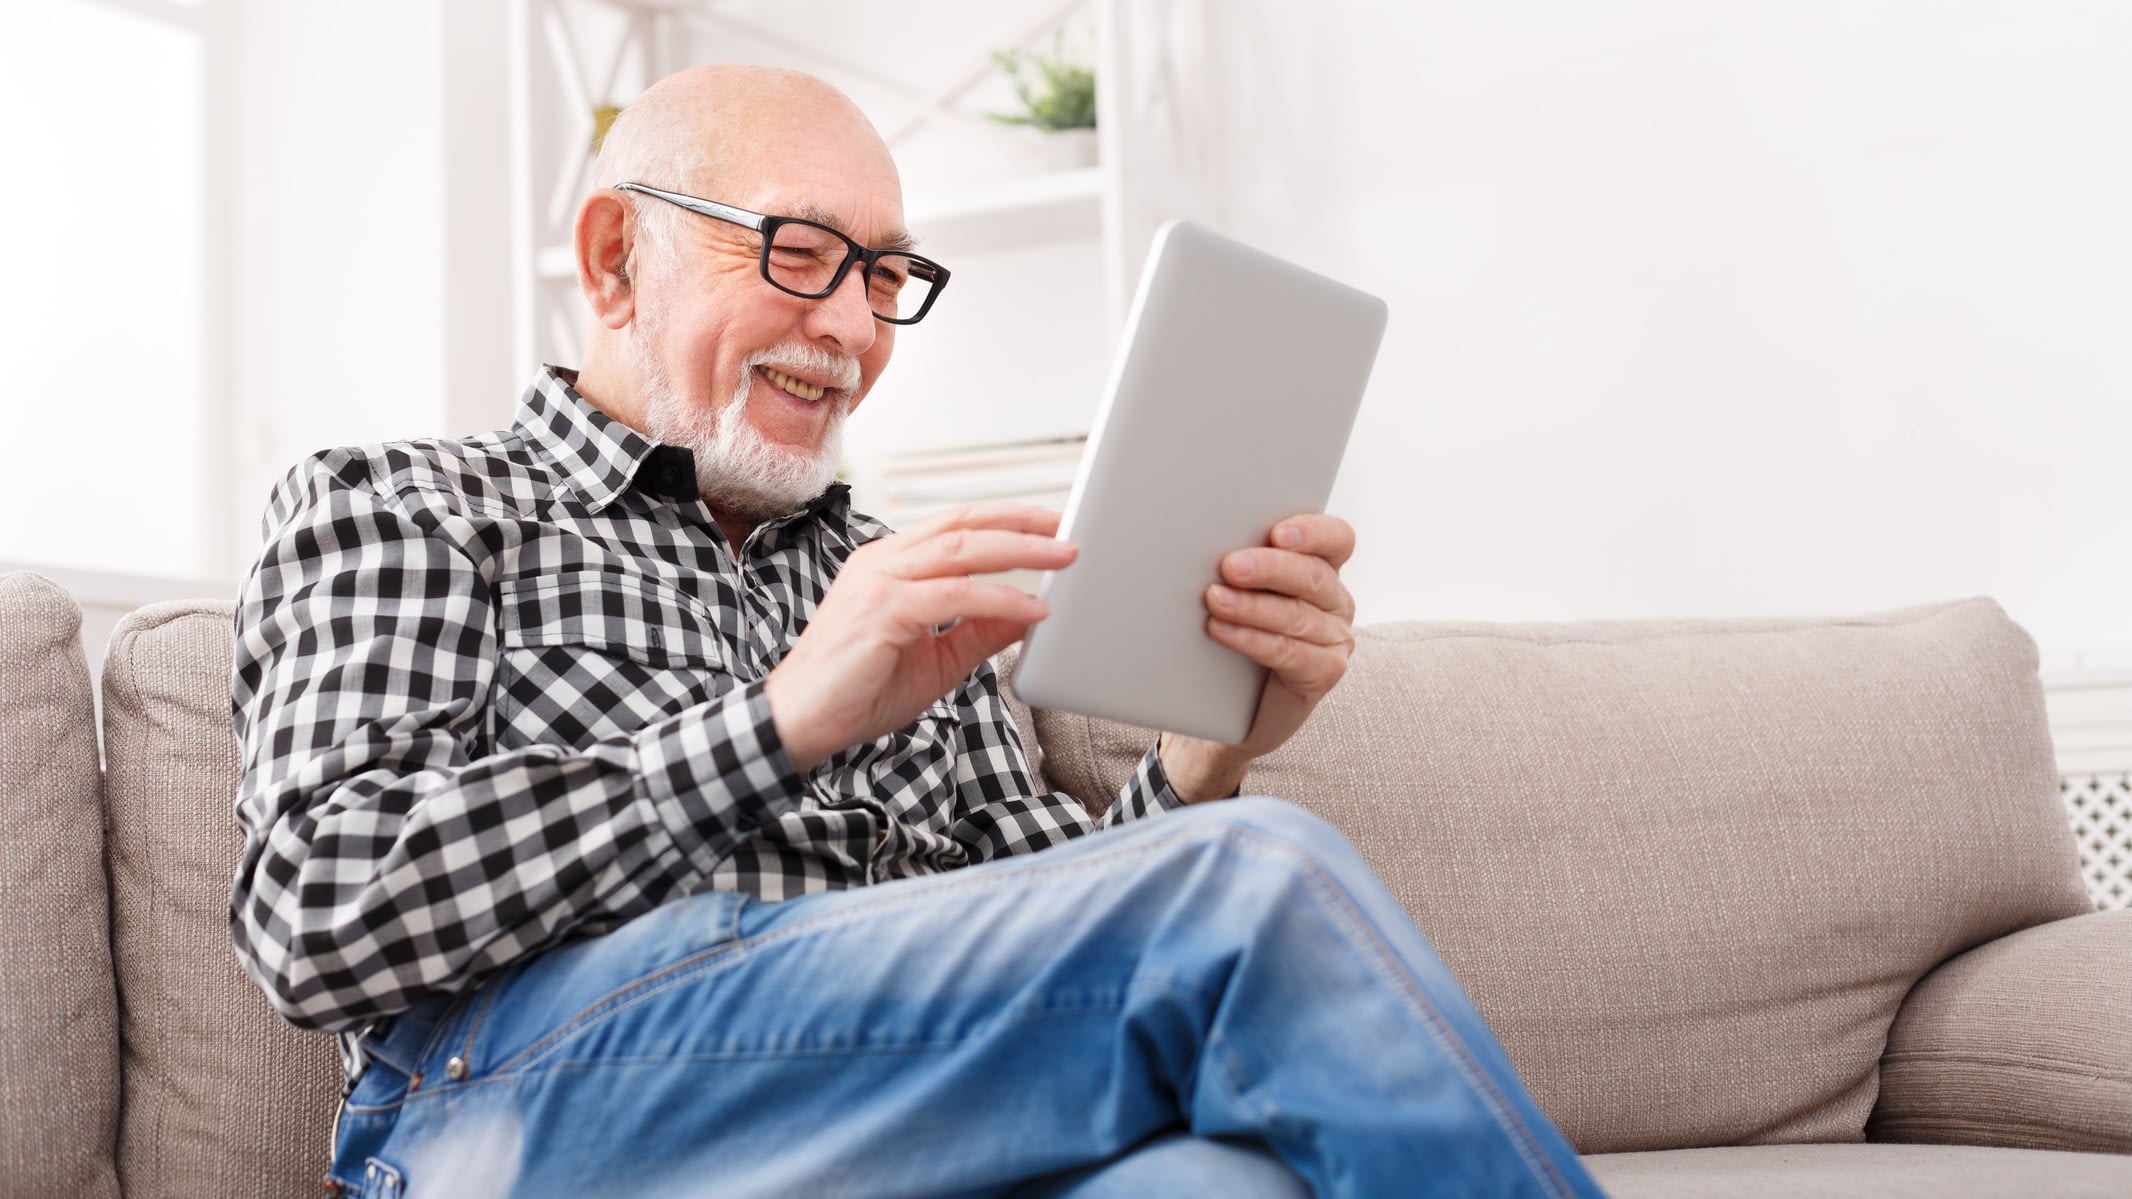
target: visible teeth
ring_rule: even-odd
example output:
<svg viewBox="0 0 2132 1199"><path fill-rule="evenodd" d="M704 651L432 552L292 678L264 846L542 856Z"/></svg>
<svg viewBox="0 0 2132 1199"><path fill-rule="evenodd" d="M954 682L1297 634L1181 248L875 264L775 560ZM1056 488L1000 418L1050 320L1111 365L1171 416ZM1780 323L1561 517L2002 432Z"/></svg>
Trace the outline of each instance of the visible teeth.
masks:
<svg viewBox="0 0 2132 1199"><path fill-rule="evenodd" d="M772 367L762 367L766 376L776 385L810 402L819 401L825 393L825 389L796 379Z"/></svg>

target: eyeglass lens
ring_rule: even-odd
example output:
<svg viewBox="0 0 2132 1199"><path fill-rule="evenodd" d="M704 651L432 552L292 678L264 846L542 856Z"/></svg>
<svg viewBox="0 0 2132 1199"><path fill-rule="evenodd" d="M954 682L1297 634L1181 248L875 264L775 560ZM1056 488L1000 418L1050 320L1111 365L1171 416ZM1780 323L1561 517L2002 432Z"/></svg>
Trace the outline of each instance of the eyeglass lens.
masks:
<svg viewBox="0 0 2132 1199"><path fill-rule="evenodd" d="M814 296L826 291L849 251L848 242L825 228L801 222L784 222L775 228L765 266L773 284L801 295ZM906 318L923 311L936 279L931 265L906 254L890 252L878 256L866 286L870 308L878 315L893 319Z"/></svg>

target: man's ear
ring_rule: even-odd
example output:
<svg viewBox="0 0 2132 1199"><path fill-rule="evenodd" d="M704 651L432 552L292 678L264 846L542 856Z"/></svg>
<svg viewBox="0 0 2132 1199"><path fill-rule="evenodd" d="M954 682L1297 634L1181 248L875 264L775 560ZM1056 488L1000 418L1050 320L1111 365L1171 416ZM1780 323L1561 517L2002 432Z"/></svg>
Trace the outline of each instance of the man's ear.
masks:
<svg viewBox="0 0 2132 1199"><path fill-rule="evenodd" d="M578 211L574 234L574 244L580 287L595 320L610 329L619 329L634 317L634 291L631 275L631 261L636 241L627 206L616 191L601 189L590 194Z"/></svg>

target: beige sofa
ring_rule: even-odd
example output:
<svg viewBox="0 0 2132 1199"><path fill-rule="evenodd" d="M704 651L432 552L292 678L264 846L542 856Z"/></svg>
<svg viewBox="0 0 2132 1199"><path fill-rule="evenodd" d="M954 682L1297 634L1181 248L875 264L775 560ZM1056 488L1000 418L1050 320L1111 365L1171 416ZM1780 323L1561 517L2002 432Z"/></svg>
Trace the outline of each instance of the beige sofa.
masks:
<svg viewBox="0 0 2132 1199"><path fill-rule="evenodd" d="M1545 626L1401 625L1366 629L1349 680L1297 742L1262 764L1247 786L1308 805L1344 828L1398 892L1487 1015L1539 1099L1616 1196L2130 1196L2132 1185L2132 912L2092 913L2059 802L2031 641L1987 600L1846 620ZM0 581L0 1197L286 1197L318 1195L338 1081L331 1042L283 1026L240 974L226 940L225 903L239 838L229 814L237 761L227 719L228 605L158 604L122 624L103 670L105 767L99 771L76 607L45 579L17 573ZM1113 793L1146 734L1053 712L1032 718L1052 783L1093 799Z"/></svg>

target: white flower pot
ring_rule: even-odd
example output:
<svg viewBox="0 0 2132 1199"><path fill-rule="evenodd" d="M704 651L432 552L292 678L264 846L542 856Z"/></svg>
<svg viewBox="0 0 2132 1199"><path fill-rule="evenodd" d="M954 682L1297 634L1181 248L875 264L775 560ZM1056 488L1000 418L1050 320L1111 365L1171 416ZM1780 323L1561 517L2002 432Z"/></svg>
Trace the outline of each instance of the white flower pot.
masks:
<svg viewBox="0 0 2132 1199"><path fill-rule="evenodd" d="M1097 143L1096 130L1091 127L1055 131L1032 131L1039 142L1047 167L1054 171L1070 171L1095 165L1097 161Z"/></svg>

